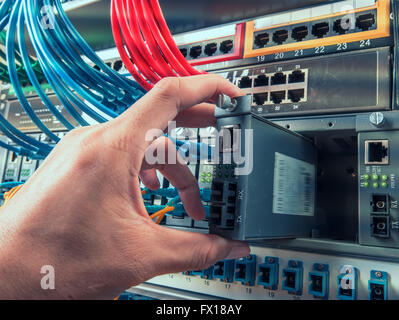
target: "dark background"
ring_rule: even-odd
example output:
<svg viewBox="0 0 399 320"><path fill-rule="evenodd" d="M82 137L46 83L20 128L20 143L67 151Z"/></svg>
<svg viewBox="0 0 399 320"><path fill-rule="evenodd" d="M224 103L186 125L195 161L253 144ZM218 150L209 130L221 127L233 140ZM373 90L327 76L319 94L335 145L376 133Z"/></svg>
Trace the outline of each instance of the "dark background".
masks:
<svg viewBox="0 0 399 320"><path fill-rule="evenodd" d="M333 0L224 0L159 0L167 22L171 30L174 34L217 25L224 24L230 22L244 20L276 12L290 10L295 8L334 2ZM114 46L110 24L110 0L101 0L95 3L66 13L77 29L95 50L106 49Z"/></svg>

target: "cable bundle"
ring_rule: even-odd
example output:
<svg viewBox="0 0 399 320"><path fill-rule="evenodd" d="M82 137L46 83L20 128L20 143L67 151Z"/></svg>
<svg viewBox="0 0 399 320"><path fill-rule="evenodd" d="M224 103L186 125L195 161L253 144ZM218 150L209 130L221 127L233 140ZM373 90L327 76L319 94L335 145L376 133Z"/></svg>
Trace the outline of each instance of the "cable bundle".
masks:
<svg viewBox="0 0 399 320"><path fill-rule="evenodd" d="M201 72L192 67L186 60L176 45L165 20L158 0L112 0L111 5L111 22L114 39L120 55L127 69L140 85L147 90L151 89L155 83L165 77L188 76L201 74Z"/></svg>
<svg viewBox="0 0 399 320"><path fill-rule="evenodd" d="M6 37L6 56L8 73L16 94L26 112L39 129L45 133L52 141L58 142L59 138L47 128L35 113L23 92L21 78L19 72L18 55L16 55L15 38L18 44L22 68L26 73L31 84L35 89L49 111L70 131L75 126L63 116L46 95L41 86L42 79L38 78L38 69L43 74L66 110L80 127L89 125L88 117L97 122L101 123L115 117L128 108L137 100L144 95L145 91L134 81L120 75L110 68L100 59L79 34L68 19L62 7L60 0L3 0L0 6L0 33L8 25ZM52 150L51 146L36 140L26 135L11 125L5 118L0 115L0 130L20 147L14 147L0 142L0 145L20 154L35 158L43 158ZM25 36L25 24L37 58L37 63L32 67L32 59L28 54ZM84 57L98 67L96 69L84 61Z"/></svg>

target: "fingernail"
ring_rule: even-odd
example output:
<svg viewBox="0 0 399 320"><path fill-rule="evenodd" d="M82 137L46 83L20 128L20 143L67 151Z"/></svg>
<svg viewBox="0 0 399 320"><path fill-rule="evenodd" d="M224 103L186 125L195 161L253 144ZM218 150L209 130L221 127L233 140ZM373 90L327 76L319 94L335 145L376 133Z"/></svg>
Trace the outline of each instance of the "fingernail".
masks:
<svg viewBox="0 0 399 320"><path fill-rule="evenodd" d="M226 260L233 259L241 258L249 255L250 254L250 250L249 246L246 243L242 242L244 243L236 244L232 247L230 252L226 258L225 258Z"/></svg>

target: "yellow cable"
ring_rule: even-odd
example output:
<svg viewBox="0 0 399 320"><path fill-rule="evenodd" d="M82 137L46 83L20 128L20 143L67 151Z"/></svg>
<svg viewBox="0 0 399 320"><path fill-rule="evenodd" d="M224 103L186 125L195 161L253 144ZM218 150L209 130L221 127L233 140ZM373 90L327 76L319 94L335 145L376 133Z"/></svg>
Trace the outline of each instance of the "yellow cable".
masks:
<svg viewBox="0 0 399 320"><path fill-rule="evenodd" d="M159 211L151 215L150 217L153 221L154 218L156 218L158 219L154 222L157 224L158 224L162 221L165 216L166 213L175 210L175 207L171 206L166 206L166 207Z"/></svg>
<svg viewBox="0 0 399 320"><path fill-rule="evenodd" d="M3 206L7 204L8 201L12 199L17 192L21 189L23 185L18 185L20 186L17 186L11 189L10 191L6 192L5 192L4 196L4 200L5 200L3 204Z"/></svg>

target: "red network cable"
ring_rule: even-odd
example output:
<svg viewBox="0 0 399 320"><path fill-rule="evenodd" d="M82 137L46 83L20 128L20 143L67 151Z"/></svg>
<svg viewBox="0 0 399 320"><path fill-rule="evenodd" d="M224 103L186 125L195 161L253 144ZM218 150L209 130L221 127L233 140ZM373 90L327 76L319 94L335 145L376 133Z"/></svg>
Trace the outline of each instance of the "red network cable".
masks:
<svg viewBox="0 0 399 320"><path fill-rule="evenodd" d="M187 62L174 41L163 15L158 0L112 0L111 5L111 22L114 39L118 50L123 62L128 70L132 75L146 90L150 90L158 81L167 76L182 76L197 75L202 73L194 68Z"/></svg>

